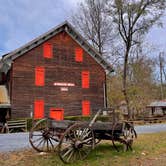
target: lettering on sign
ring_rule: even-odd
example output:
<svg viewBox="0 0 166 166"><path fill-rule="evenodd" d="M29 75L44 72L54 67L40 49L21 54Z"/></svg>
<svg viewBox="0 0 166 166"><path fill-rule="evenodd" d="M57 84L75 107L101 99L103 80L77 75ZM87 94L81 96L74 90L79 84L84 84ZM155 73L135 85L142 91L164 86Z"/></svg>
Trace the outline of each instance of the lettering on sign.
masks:
<svg viewBox="0 0 166 166"><path fill-rule="evenodd" d="M68 91L68 87L61 87L60 90L63 91Z"/></svg>
<svg viewBox="0 0 166 166"><path fill-rule="evenodd" d="M65 83L60 82L56 82L52 85L57 86L70 87L76 86L75 85L74 83L69 83L63 82Z"/></svg>

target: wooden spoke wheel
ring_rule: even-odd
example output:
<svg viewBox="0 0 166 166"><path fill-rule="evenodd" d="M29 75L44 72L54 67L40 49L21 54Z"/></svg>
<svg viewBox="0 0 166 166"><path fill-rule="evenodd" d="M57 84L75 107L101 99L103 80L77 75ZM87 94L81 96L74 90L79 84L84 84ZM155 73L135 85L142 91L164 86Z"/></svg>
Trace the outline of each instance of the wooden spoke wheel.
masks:
<svg viewBox="0 0 166 166"><path fill-rule="evenodd" d="M46 119L42 119L36 123L32 128L29 134L29 141L31 145L36 151L41 152L51 152L55 151L56 148L59 142L59 140L57 136L56 135L56 131L53 129L49 129L48 126L48 120Z"/></svg>
<svg viewBox="0 0 166 166"><path fill-rule="evenodd" d="M95 138L95 145L99 144L101 141L101 139Z"/></svg>
<svg viewBox="0 0 166 166"><path fill-rule="evenodd" d="M123 133L123 138L125 142L126 146L126 152L128 149L132 150L132 145L135 138L137 138L137 135L135 130L132 124L126 122L124 126Z"/></svg>
<svg viewBox="0 0 166 166"><path fill-rule="evenodd" d="M8 133L9 131L8 125L6 123L2 125L0 125L0 133Z"/></svg>
<svg viewBox="0 0 166 166"><path fill-rule="evenodd" d="M112 141L113 145L117 151L119 151L121 150L117 147L119 146L116 146L115 142L118 142L122 144L123 146L123 151L128 151L129 149L132 150L132 147L134 139L137 138L137 135L135 130L132 124L128 123L129 122L124 122L123 125L122 129L122 133L118 132L120 133L117 133L116 128L118 124L118 123L113 126L112 135Z"/></svg>
<svg viewBox="0 0 166 166"><path fill-rule="evenodd" d="M59 156L61 160L65 163L72 163L77 160L81 160L85 159L94 147L95 143L94 136L94 134L90 127L87 127L87 125L81 123L79 124L75 124L68 128L61 137L58 149Z"/></svg>

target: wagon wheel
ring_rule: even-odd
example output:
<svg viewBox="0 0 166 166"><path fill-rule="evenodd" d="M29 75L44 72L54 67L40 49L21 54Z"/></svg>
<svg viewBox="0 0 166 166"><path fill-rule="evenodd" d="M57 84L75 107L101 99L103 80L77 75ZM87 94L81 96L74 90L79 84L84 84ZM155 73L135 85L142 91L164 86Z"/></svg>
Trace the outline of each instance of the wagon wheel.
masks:
<svg viewBox="0 0 166 166"><path fill-rule="evenodd" d="M0 133L8 133L9 131L9 129L7 123L6 123L2 126L0 126Z"/></svg>
<svg viewBox="0 0 166 166"><path fill-rule="evenodd" d="M57 137L56 136L56 131L53 129L49 129L48 126L48 119L42 119L36 123L32 128L29 134L29 141L31 145L36 151L41 152L50 152L55 151L56 147L57 146L59 141Z"/></svg>
<svg viewBox="0 0 166 166"><path fill-rule="evenodd" d="M73 125L65 131L60 140L58 151L60 159L65 163L71 163L77 160L81 160L85 159L94 147L95 143L94 136L94 134L90 127L88 127L84 124L80 123L79 125L78 123Z"/></svg>
<svg viewBox="0 0 166 166"><path fill-rule="evenodd" d="M101 139L97 138L95 138L95 145L99 144L101 141Z"/></svg>
<svg viewBox="0 0 166 166"><path fill-rule="evenodd" d="M132 145L135 138L137 138L137 135L135 130L133 126L134 125L132 125L129 123L126 122L124 123L123 124L122 134L119 133L119 136L115 135L116 134L115 132L116 126L119 124L117 123L113 126L112 133L112 141L114 148L118 151L120 151L118 147L116 146L115 141L119 141L118 142L123 144L123 151L132 150Z"/></svg>
<svg viewBox="0 0 166 166"><path fill-rule="evenodd" d="M123 132L123 136L126 146L126 150L130 149L131 151L132 149L132 145L135 138L137 138L137 134L132 124L125 122Z"/></svg>

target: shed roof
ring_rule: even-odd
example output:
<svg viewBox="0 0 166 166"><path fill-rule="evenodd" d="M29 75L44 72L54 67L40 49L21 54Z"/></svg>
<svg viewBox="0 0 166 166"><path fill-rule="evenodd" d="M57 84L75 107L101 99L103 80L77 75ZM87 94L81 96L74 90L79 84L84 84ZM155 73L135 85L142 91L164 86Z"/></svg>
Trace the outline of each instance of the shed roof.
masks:
<svg viewBox="0 0 166 166"><path fill-rule="evenodd" d="M148 105L146 106L149 107L166 107L166 100L162 100L160 101L156 101L152 102Z"/></svg>
<svg viewBox="0 0 166 166"><path fill-rule="evenodd" d="M10 102L6 87L4 85L0 85L0 108L10 108Z"/></svg>
<svg viewBox="0 0 166 166"><path fill-rule="evenodd" d="M10 69L12 61L19 57L30 50L37 46L41 44L52 37L60 32L64 31L70 36L86 51L104 68L107 74L108 74L114 71L111 65L103 58L99 52L94 49L83 37L79 34L69 22L65 21L65 22L59 25L33 40L19 48L7 54L3 55L1 60L0 61L0 71L6 72Z"/></svg>

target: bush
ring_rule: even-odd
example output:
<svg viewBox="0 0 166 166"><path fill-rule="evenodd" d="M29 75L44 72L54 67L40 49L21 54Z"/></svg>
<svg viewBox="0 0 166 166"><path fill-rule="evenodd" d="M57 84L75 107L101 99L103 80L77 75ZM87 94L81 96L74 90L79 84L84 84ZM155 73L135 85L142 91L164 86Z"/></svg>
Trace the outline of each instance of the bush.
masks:
<svg viewBox="0 0 166 166"><path fill-rule="evenodd" d="M31 131L30 130L32 127L33 120L34 119L30 118L25 119L27 120L27 131Z"/></svg>

